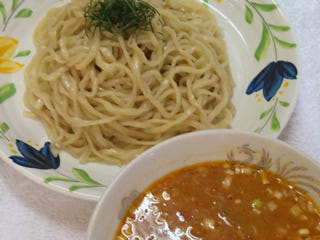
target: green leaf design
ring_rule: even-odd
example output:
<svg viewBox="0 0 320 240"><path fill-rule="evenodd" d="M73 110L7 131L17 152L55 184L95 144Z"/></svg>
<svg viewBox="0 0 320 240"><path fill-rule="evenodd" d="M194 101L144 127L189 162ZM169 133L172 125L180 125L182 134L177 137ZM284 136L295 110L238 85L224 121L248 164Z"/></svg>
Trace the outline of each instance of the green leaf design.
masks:
<svg viewBox="0 0 320 240"><path fill-rule="evenodd" d="M270 37L269 32L267 28L266 24L263 23L262 35L261 36L260 42L255 52L255 57L257 61L260 61L265 55L269 47L270 43Z"/></svg>
<svg viewBox="0 0 320 240"><path fill-rule="evenodd" d="M11 97L16 93L16 89L14 83L8 83L6 84L5 84L1 86L0 87L0 103L2 103L6 100Z"/></svg>
<svg viewBox="0 0 320 240"><path fill-rule="evenodd" d="M27 8L24 8L20 10L15 16L17 18L26 18L31 16L33 11L31 9Z"/></svg>
<svg viewBox="0 0 320 240"><path fill-rule="evenodd" d="M84 170L76 168L73 168L72 171L73 175L78 179L81 181L96 185L102 185L102 184L96 181L90 177L88 173Z"/></svg>
<svg viewBox="0 0 320 240"><path fill-rule="evenodd" d="M11 12L12 11L14 11L17 7L19 3L19 0L12 0Z"/></svg>
<svg viewBox="0 0 320 240"><path fill-rule="evenodd" d="M87 172L85 170L76 168L72 168L72 173L75 177L75 178L63 175L58 172L56 172L62 176L49 176L44 178L44 182L48 184L49 183L54 181L58 181L74 183L76 185L71 185L69 188L70 191L75 191L80 189L89 188L104 187L106 186L98 182L91 178Z"/></svg>
<svg viewBox="0 0 320 240"><path fill-rule="evenodd" d="M7 15L5 7L2 1L0 1L0 12L2 16L3 22L4 23L5 23L7 19Z"/></svg>
<svg viewBox="0 0 320 240"><path fill-rule="evenodd" d="M74 185L69 187L69 191L75 191L80 189L89 188L93 188L98 187L103 185L96 186L98 185Z"/></svg>
<svg viewBox="0 0 320 240"><path fill-rule="evenodd" d="M251 9L247 6L246 7L245 18L247 23L251 24L253 21L254 15Z"/></svg>
<svg viewBox="0 0 320 240"><path fill-rule="evenodd" d="M271 129L274 131L279 131L281 129L281 125L276 113L275 111L272 116L271 123Z"/></svg>
<svg viewBox="0 0 320 240"><path fill-rule="evenodd" d="M259 133L260 132L262 128L260 127L259 127L253 131L256 133Z"/></svg>
<svg viewBox="0 0 320 240"><path fill-rule="evenodd" d="M266 110L267 111L262 112L260 116L260 120L265 118L265 117L269 115L273 108L273 107L270 108Z"/></svg>
<svg viewBox="0 0 320 240"><path fill-rule="evenodd" d="M251 3L256 9L267 12L270 12L277 9L278 7L278 5L276 4L266 4L254 2L251 2Z"/></svg>
<svg viewBox="0 0 320 240"><path fill-rule="evenodd" d="M276 31L283 32L289 31L291 28L290 26L284 26L280 25L268 24L270 28Z"/></svg>
<svg viewBox="0 0 320 240"><path fill-rule="evenodd" d="M47 183L49 183L55 181L71 182L78 182L75 180L70 178L66 178L53 176L49 176L49 177L44 178L44 182Z"/></svg>
<svg viewBox="0 0 320 240"><path fill-rule="evenodd" d="M18 52L15 57L21 57L30 55L31 51L29 50L23 50L19 52Z"/></svg>
<svg viewBox="0 0 320 240"><path fill-rule="evenodd" d="M296 48L297 44L296 43L292 43L290 42L284 41L276 37L274 37L274 38L279 45L280 46L286 48Z"/></svg>
<svg viewBox="0 0 320 240"><path fill-rule="evenodd" d="M4 133L8 131L9 131L10 127L9 126L6 122L1 122L0 125L0 130Z"/></svg>
<svg viewBox="0 0 320 240"><path fill-rule="evenodd" d="M281 106L286 107L290 106L290 103L285 101L279 101L279 103Z"/></svg>

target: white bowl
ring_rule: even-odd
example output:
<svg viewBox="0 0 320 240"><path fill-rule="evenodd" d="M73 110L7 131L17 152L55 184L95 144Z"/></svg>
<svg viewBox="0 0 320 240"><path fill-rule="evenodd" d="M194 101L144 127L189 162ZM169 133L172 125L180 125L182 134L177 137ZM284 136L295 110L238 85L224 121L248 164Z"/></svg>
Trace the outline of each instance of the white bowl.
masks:
<svg viewBox="0 0 320 240"><path fill-rule="evenodd" d="M120 217L124 212L132 200L142 191L153 182L169 172L187 165L197 162L233 159L240 161L249 161L256 164L270 169L297 183L301 187L305 189L318 204L320 204L320 166L306 155L296 150L285 143L275 139L267 138L257 134L241 132L232 130L204 130L178 136L165 141L151 148L139 156L126 167L109 187L98 203L90 221L87 238L89 240L109 240L113 238L120 222Z"/></svg>

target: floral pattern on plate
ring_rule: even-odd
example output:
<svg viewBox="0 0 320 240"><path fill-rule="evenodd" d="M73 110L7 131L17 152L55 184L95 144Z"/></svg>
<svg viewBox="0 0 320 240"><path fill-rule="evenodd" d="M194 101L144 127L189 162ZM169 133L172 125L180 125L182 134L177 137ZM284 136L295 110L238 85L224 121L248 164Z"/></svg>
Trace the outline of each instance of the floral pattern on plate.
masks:
<svg viewBox="0 0 320 240"><path fill-rule="evenodd" d="M61 181L71 183L71 186L68 188L71 192L79 189L87 188L106 187L105 185L100 183L92 178L90 176L85 170L77 168L72 168L71 173L73 175L67 176L64 174L60 173L58 169L60 165L60 158L59 154L55 156L51 150L51 143L47 142L38 150L32 146L20 140L16 140L16 145L18 152L22 155L12 155L8 157L15 163L23 167L30 168L46 170L51 169L55 170L56 176L48 176L44 178L44 182L47 183L55 181ZM15 148L12 152L16 152Z"/></svg>
<svg viewBox="0 0 320 240"><path fill-rule="evenodd" d="M258 128L254 131L260 133L270 122L270 129L274 131L279 131L282 129L281 124L277 116L277 111L280 111L279 107L287 107L291 104L287 101L280 100L281 95L283 94L283 90L279 91L280 87L287 87L289 83L283 79L292 80L297 78L298 71L296 66L293 63L279 59L278 47L287 48L296 48L296 43L288 42L277 37L274 32L284 32L289 31L292 27L285 25L280 25L267 22L262 13L268 14L266 13L278 10L279 6L275 3L262 3L246 0L245 19L248 24L252 24L256 16L260 18L262 23L262 31L260 41L255 51L254 57L258 61L265 57L267 51L272 50L274 51L274 60L270 63L257 74L250 83L246 91L246 94L252 94L261 90L263 94L263 97L267 102L274 98L274 103L266 110L261 113L259 118L265 122ZM255 95L257 96L261 102L261 97L259 93ZM273 48L270 50L271 46L272 44Z"/></svg>

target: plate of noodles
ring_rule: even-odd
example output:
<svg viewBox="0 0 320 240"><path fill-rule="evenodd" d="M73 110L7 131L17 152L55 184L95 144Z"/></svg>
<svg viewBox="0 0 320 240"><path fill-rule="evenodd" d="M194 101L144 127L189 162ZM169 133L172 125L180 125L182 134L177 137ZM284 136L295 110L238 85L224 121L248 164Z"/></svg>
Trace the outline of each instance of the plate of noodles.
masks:
<svg viewBox="0 0 320 240"><path fill-rule="evenodd" d="M299 79L297 45L290 26L277 3L272 0L144 0L42 0L8 0L0 4L0 157L23 174L55 190L85 199L97 200L125 165L148 148L166 139L183 133L206 129L227 128L256 133L273 138L278 136L290 118L296 101Z"/></svg>

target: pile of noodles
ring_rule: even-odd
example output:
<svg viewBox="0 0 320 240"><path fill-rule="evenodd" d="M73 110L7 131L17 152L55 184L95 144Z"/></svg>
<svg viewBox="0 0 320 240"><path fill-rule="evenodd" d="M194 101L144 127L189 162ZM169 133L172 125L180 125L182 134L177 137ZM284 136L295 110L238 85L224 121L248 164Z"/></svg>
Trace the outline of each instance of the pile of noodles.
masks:
<svg viewBox="0 0 320 240"><path fill-rule="evenodd" d="M36 53L25 72L25 82L26 88L24 102L30 111L30 115L43 123L49 138L55 146L72 154L83 162L98 161L121 165L131 160L138 154L157 143L174 135L197 130L212 128L224 128L228 127L234 115L234 110L231 100L233 84L229 68L227 53L222 31L214 15L210 13L208 7L195 0L151 0L147 1L159 11L160 17L153 19L153 31L140 31L130 35L115 35L107 31L103 32L86 33L85 28L84 9L88 2L87 0L73 0L65 6L50 10L34 32L34 41L36 48Z"/></svg>

